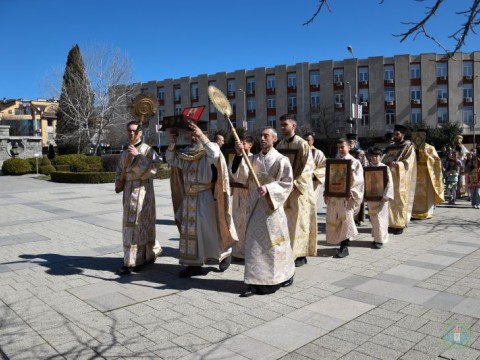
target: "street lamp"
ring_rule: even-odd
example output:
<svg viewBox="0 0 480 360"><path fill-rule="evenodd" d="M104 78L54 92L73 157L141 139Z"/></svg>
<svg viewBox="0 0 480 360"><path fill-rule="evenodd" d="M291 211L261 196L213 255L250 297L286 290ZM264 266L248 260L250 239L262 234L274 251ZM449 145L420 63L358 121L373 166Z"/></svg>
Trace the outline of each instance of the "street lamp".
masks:
<svg viewBox="0 0 480 360"><path fill-rule="evenodd" d="M348 122L350 126L350 131L352 131L353 122L352 118L352 114L351 103L352 105L351 98L351 83L347 81L346 84L348 85L349 91L348 103L349 105L349 118Z"/></svg>
<svg viewBox="0 0 480 360"><path fill-rule="evenodd" d="M355 106L354 110L355 128L356 133L358 133L358 68L357 70L358 64L358 60L354 55L353 51L353 47L350 45L348 45L347 48L355 62Z"/></svg>
<svg viewBox="0 0 480 360"><path fill-rule="evenodd" d="M246 92L242 89L240 88L237 90L243 93L243 126L245 130L249 130L246 128L248 127L247 118L246 100Z"/></svg>

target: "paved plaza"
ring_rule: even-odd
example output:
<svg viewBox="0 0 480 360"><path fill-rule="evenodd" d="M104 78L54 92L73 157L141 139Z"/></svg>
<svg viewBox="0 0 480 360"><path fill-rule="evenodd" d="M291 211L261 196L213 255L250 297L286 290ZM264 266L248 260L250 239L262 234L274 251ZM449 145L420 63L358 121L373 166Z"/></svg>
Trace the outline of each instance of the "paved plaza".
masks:
<svg viewBox="0 0 480 360"><path fill-rule="evenodd" d="M218 266L207 267L204 275L188 279L179 278L178 273L182 268L177 261L178 233L174 221L168 180L155 180L157 208L157 237L163 248L162 256L139 272L123 277L113 274L123 263L121 232L121 195L113 193L113 184L57 184L28 175L19 177L0 176L0 359L286 359L292 360L321 359L480 359L480 210L473 209L466 200L459 200L455 206L440 205L436 210L434 220L413 221L403 235L391 236L391 241L381 250L372 249L369 223L359 228L360 234L352 244L349 258L334 259L335 248L326 245L324 231L325 207L321 201L318 206L319 228L319 251L317 257L309 257L307 265L297 269L294 284L268 296L238 297L244 289L242 264L234 264L224 273L218 272Z"/></svg>

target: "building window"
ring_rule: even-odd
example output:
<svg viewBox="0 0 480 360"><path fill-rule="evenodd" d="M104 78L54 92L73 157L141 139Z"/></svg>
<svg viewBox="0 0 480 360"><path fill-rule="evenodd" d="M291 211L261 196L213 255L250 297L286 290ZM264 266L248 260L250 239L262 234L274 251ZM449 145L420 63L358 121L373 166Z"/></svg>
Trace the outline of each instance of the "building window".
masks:
<svg viewBox="0 0 480 360"><path fill-rule="evenodd" d="M447 99L448 97L448 92L447 85L438 85L437 88L437 98L440 99Z"/></svg>
<svg viewBox="0 0 480 360"><path fill-rule="evenodd" d="M148 89L149 88L141 88L141 94L147 94L149 92Z"/></svg>
<svg viewBox="0 0 480 360"><path fill-rule="evenodd" d="M191 86L191 97L192 101L194 101L198 100L199 93L198 92L198 83L192 83Z"/></svg>
<svg viewBox="0 0 480 360"><path fill-rule="evenodd" d="M421 77L421 68L420 64L416 63L412 64L410 64L410 78L413 79L420 79Z"/></svg>
<svg viewBox="0 0 480 360"><path fill-rule="evenodd" d="M209 113L211 114L216 113L216 109L212 102L209 102Z"/></svg>
<svg viewBox="0 0 480 360"><path fill-rule="evenodd" d="M235 99L231 99L229 100L233 113L236 113L236 101Z"/></svg>
<svg viewBox="0 0 480 360"><path fill-rule="evenodd" d="M218 120L210 120L209 123L210 127L210 130L214 131L218 129Z"/></svg>
<svg viewBox="0 0 480 360"><path fill-rule="evenodd" d="M473 100L473 84L464 84L463 87L463 97L466 98L472 98Z"/></svg>
<svg viewBox="0 0 480 360"><path fill-rule="evenodd" d="M319 106L320 104L320 92L311 92L310 97L310 105L313 106Z"/></svg>
<svg viewBox="0 0 480 360"><path fill-rule="evenodd" d="M391 110L388 110L385 114L386 125L394 125L395 123L395 112Z"/></svg>
<svg viewBox="0 0 480 360"><path fill-rule="evenodd" d="M179 85L174 85L174 101L181 101L181 86Z"/></svg>
<svg viewBox="0 0 480 360"><path fill-rule="evenodd" d="M358 80L361 82L368 82L369 78L368 67L359 67L358 70Z"/></svg>
<svg viewBox="0 0 480 360"><path fill-rule="evenodd" d="M310 85L318 86L320 83L320 72L317 70L313 70L311 71L310 72Z"/></svg>
<svg viewBox="0 0 480 360"><path fill-rule="evenodd" d="M247 123L247 129L249 130L253 130L255 128L256 120L254 117L252 118L248 118Z"/></svg>
<svg viewBox="0 0 480 360"><path fill-rule="evenodd" d="M473 62L471 61L463 61L463 75L464 77L468 77L472 78L473 76Z"/></svg>
<svg viewBox="0 0 480 360"><path fill-rule="evenodd" d="M358 90L359 98L359 102L368 102L369 100L369 93L368 89L360 89Z"/></svg>
<svg viewBox="0 0 480 360"><path fill-rule="evenodd" d="M250 98L248 99L247 100L247 111L255 111L256 107L256 103L255 99Z"/></svg>
<svg viewBox="0 0 480 360"><path fill-rule="evenodd" d="M287 78L287 86L290 88L296 88L297 84L297 80L296 73L288 73Z"/></svg>
<svg viewBox="0 0 480 360"><path fill-rule="evenodd" d="M334 69L334 83L337 84L343 84L344 74L344 70L342 69Z"/></svg>
<svg viewBox="0 0 480 360"><path fill-rule="evenodd" d="M267 89L269 89L274 90L276 87L276 82L275 75L267 75Z"/></svg>
<svg viewBox="0 0 480 360"><path fill-rule="evenodd" d="M341 104L343 108L344 102L344 94L342 93L335 93L334 95L335 101L335 105L338 106L338 104Z"/></svg>
<svg viewBox="0 0 480 360"><path fill-rule="evenodd" d="M343 130L345 127L345 119L343 114L339 115L336 115L334 118L334 124L336 131L337 129L337 134L340 134Z"/></svg>
<svg viewBox="0 0 480 360"><path fill-rule="evenodd" d="M447 67L447 63L445 62L437 62L437 68L436 66L437 73L437 77L441 78L442 77L447 77L448 75Z"/></svg>
<svg viewBox="0 0 480 360"><path fill-rule="evenodd" d="M235 80L233 79L228 79L227 82L227 90L228 96L235 96L236 89Z"/></svg>
<svg viewBox="0 0 480 360"><path fill-rule="evenodd" d="M463 112L463 123L467 125L472 125L473 123L474 114L473 113L473 108L471 107L464 107Z"/></svg>
<svg viewBox="0 0 480 360"><path fill-rule="evenodd" d="M411 111L411 120L412 124L420 124L422 120L422 113L420 108L413 108Z"/></svg>
<svg viewBox="0 0 480 360"><path fill-rule="evenodd" d="M159 107L158 110L158 115L160 121L165 115L165 108L163 107Z"/></svg>
<svg viewBox="0 0 480 360"><path fill-rule="evenodd" d="M267 99L267 108L272 109L276 107L276 100L275 96L268 96Z"/></svg>
<svg viewBox="0 0 480 360"><path fill-rule="evenodd" d="M175 111L174 109L175 115L179 115L182 114L183 109L181 105L180 104L176 104L178 105L175 105Z"/></svg>
<svg viewBox="0 0 480 360"><path fill-rule="evenodd" d="M276 129L276 117L274 116L268 116L267 119L267 125L272 127L272 128Z"/></svg>
<svg viewBox="0 0 480 360"><path fill-rule="evenodd" d="M437 108L437 120L438 124L444 124L448 123L448 109L445 107L441 107Z"/></svg>
<svg viewBox="0 0 480 360"><path fill-rule="evenodd" d="M412 86L411 89L411 100L421 100L421 90L420 86Z"/></svg>
<svg viewBox="0 0 480 360"><path fill-rule="evenodd" d="M254 94L255 92L255 81L254 77L247 77L246 81L247 89L247 94Z"/></svg>
<svg viewBox="0 0 480 360"><path fill-rule="evenodd" d="M164 100L165 98L165 92L164 87L158 87L157 90L157 98L160 100Z"/></svg>
<svg viewBox="0 0 480 360"><path fill-rule="evenodd" d="M362 117L360 121L361 122L361 126L368 126L369 124L369 114L367 113L362 113Z"/></svg>
<svg viewBox="0 0 480 360"><path fill-rule="evenodd" d="M294 95L288 95L287 101L288 105L288 110L292 110L296 109L297 105L297 97Z"/></svg>
<svg viewBox="0 0 480 360"><path fill-rule="evenodd" d="M395 100L395 90L392 88L386 88L384 92L385 100L385 102L394 102Z"/></svg>
<svg viewBox="0 0 480 360"><path fill-rule="evenodd" d="M384 80L388 82L389 81L393 81L395 77L394 72L394 66L392 65L385 65L384 68Z"/></svg>

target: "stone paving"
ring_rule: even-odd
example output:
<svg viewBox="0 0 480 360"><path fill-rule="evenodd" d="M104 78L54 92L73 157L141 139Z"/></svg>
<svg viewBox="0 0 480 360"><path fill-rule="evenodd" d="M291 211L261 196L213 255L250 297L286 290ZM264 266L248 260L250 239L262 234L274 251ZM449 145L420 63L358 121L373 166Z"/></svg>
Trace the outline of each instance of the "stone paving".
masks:
<svg viewBox="0 0 480 360"><path fill-rule="evenodd" d="M208 274L190 279L180 279L177 274L181 269L176 258L178 235L173 219L168 180L155 180L157 208L157 236L164 250L160 258L137 273L121 278L113 273L122 263L121 228L121 196L114 193L112 184L86 185L51 183L31 176L13 177L2 176L0 182L0 359L292 359L479 359L480 353L480 210L472 209L467 201L461 199L455 206L439 205L433 219L413 222L403 235L396 236L381 250L371 250L370 226L366 224L358 229L362 232L352 244L349 258L333 259L335 249L325 244L324 226L325 206L319 202L319 256L308 258L308 264L297 269L294 284L269 296L238 297L243 289L243 265L234 263L226 273L217 272L218 267L207 267Z"/></svg>

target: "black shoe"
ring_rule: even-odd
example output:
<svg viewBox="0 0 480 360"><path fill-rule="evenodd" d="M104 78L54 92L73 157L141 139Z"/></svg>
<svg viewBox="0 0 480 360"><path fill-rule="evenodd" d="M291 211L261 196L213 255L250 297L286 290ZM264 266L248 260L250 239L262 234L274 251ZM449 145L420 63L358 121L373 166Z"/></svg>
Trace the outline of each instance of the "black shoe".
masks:
<svg viewBox="0 0 480 360"><path fill-rule="evenodd" d="M393 234L395 229L391 227L388 227L388 233Z"/></svg>
<svg viewBox="0 0 480 360"><path fill-rule="evenodd" d="M256 294L255 287L250 285L249 285L246 291L245 291L239 296L242 297L248 297L252 296Z"/></svg>
<svg viewBox="0 0 480 360"><path fill-rule="evenodd" d="M362 222L360 221L355 221L355 225L357 226L361 226L362 224Z"/></svg>
<svg viewBox="0 0 480 360"><path fill-rule="evenodd" d="M291 278L286 281L282 283L282 287L288 287L292 285L294 280L294 276L291 277Z"/></svg>
<svg viewBox="0 0 480 360"><path fill-rule="evenodd" d="M244 263L245 261L245 259L244 258L240 258L238 257L232 256L232 261L236 263Z"/></svg>
<svg viewBox="0 0 480 360"><path fill-rule="evenodd" d="M399 228L396 229L395 228L393 234L395 235L399 235L403 233L403 229Z"/></svg>
<svg viewBox="0 0 480 360"><path fill-rule="evenodd" d="M123 266L115 272L116 275L120 275L120 276L124 275L128 275L132 273L133 269L134 268L130 267Z"/></svg>
<svg viewBox="0 0 480 360"><path fill-rule="evenodd" d="M229 267L231 263L232 258L233 257L229 256L228 257L221 261L219 265L219 270L222 272L226 271Z"/></svg>
<svg viewBox="0 0 480 360"><path fill-rule="evenodd" d="M295 267L300 267L306 264L307 263L307 259L304 255L304 257L297 257L295 260Z"/></svg>
<svg viewBox="0 0 480 360"><path fill-rule="evenodd" d="M382 245L384 244L376 242L372 242L372 248L375 249L380 249L384 246Z"/></svg>
<svg viewBox="0 0 480 360"><path fill-rule="evenodd" d="M342 246L338 249L336 254L337 258L343 258L349 255L349 251L347 246Z"/></svg>
<svg viewBox="0 0 480 360"><path fill-rule="evenodd" d="M203 274L203 268L200 266L187 266L185 269L179 272L179 277L182 278L188 278L192 276L199 275Z"/></svg>

